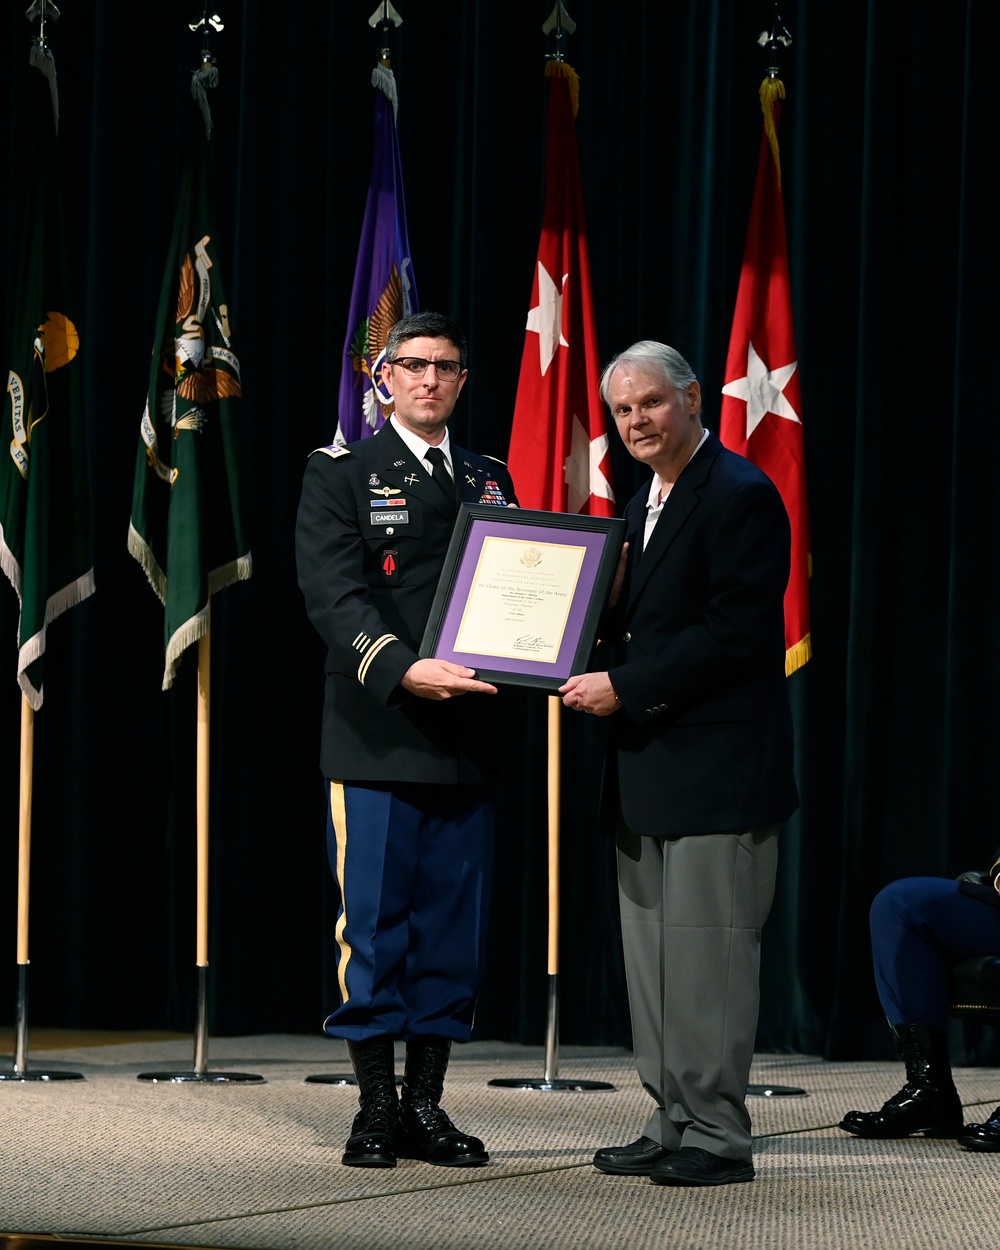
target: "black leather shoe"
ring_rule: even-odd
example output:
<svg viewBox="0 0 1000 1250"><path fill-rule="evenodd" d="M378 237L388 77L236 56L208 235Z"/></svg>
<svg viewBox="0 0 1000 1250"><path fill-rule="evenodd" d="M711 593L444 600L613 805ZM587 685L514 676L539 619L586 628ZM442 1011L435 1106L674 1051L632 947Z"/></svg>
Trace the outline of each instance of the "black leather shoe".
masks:
<svg viewBox="0 0 1000 1250"><path fill-rule="evenodd" d="M922 1089L908 1083L876 1112L849 1111L840 1123L839 1127L858 1136L870 1139L897 1139L919 1133L937 1137L955 1137L962 1131L963 1115L961 1102L954 1090Z"/></svg>
<svg viewBox="0 0 1000 1250"><path fill-rule="evenodd" d="M402 1156L421 1160L440 1166L462 1167L479 1166L488 1163L489 1157L483 1142L476 1137L461 1133L442 1109L435 1104L426 1102L403 1102L400 1109L403 1137L398 1151Z"/></svg>
<svg viewBox="0 0 1000 1250"><path fill-rule="evenodd" d="M652 1183L679 1186L710 1186L753 1181L756 1174L751 1163L719 1157L706 1150L694 1147L683 1147L655 1164L650 1173Z"/></svg>
<svg viewBox="0 0 1000 1250"><path fill-rule="evenodd" d="M998 1107L984 1124L968 1124L958 1135L958 1144L969 1150L983 1152L1000 1152L1000 1107Z"/></svg>
<svg viewBox="0 0 1000 1250"><path fill-rule="evenodd" d="M672 1153L653 1138L643 1136L628 1145L601 1148L596 1151L593 1158L594 1166L603 1172L616 1175L649 1175L654 1165Z"/></svg>

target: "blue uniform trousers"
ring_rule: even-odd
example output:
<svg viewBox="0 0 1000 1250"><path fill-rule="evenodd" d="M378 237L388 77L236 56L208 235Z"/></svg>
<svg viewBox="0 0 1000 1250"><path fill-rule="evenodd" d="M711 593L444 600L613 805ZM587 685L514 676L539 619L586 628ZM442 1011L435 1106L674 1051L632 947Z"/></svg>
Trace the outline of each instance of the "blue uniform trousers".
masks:
<svg viewBox="0 0 1000 1250"><path fill-rule="evenodd" d="M491 886L495 816L489 793L482 787L412 783L357 785L328 781L328 854L341 894L336 929L340 1005L324 1022L328 1034L354 1041L385 1035L400 1038L433 1036L468 1042L485 959Z"/></svg>
<svg viewBox="0 0 1000 1250"><path fill-rule="evenodd" d="M874 899L870 915L875 980L879 997L890 1025L917 1024L943 1030L948 1028L950 995L949 978L951 966L964 958L1000 953L1000 909L960 891L957 882L943 878L916 877L899 880L884 888Z"/></svg>

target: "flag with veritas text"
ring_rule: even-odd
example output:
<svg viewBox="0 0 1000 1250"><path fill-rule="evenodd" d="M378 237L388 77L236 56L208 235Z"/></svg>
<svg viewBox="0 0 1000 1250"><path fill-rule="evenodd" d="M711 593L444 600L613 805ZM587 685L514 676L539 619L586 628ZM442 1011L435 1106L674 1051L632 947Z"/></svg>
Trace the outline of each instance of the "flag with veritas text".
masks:
<svg viewBox="0 0 1000 1250"><path fill-rule="evenodd" d="M548 61L545 72L549 79L546 200L533 283L509 449L509 464L523 507L606 516L614 516L608 431L599 392L600 365L596 337L575 124L578 101L578 77L569 65L560 61Z"/></svg>
<svg viewBox="0 0 1000 1250"><path fill-rule="evenodd" d="M811 655L808 582L811 570L810 537L805 476L801 394L792 313L777 128L784 88L779 79L766 79L760 90L765 118L755 188L727 360L720 421L720 441L758 465L777 485L790 519L792 536L791 571L784 601L787 676L807 662Z"/></svg>
<svg viewBox="0 0 1000 1250"><path fill-rule="evenodd" d="M393 398L383 387L381 373L387 334L397 320L419 309L410 253L401 165L396 126L397 94L394 76L387 64L378 63L372 73L372 84L376 91L371 176L356 264L341 370L336 441L346 443L373 435L393 411Z"/></svg>
<svg viewBox="0 0 1000 1250"><path fill-rule="evenodd" d="M29 74L31 136L25 136L22 163L7 170L5 193L14 212L23 213L25 225L6 382L0 450L0 564L20 600L17 677L24 696L35 711L43 705L43 663L49 623L94 592L90 503L83 417L78 310L68 291L64 246L64 224L59 183L53 66L49 49L36 40L31 62L47 76Z"/></svg>
<svg viewBox="0 0 1000 1250"><path fill-rule="evenodd" d="M183 651L209 630L209 596L236 581L249 578L252 566L244 501L241 370L232 339L231 313L224 291L210 203L210 142L199 133L197 156L183 179L158 311L146 401L140 427L128 545L164 606L164 690L172 685Z"/></svg>

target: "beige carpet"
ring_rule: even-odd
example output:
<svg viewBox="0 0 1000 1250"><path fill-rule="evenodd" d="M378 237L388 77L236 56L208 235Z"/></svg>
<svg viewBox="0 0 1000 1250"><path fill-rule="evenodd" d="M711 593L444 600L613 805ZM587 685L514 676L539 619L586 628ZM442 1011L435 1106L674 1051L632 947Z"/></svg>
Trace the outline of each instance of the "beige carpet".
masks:
<svg viewBox="0 0 1000 1250"><path fill-rule="evenodd" d="M749 1250L805 1248L935 1250L996 1245L995 1179L1000 1156L971 1154L946 1141L863 1142L835 1129L844 1110L877 1107L901 1082L894 1064L832 1064L802 1056L758 1056L752 1080L805 1087L808 1097L753 1100L757 1182L708 1190L665 1189L640 1178L613 1178L595 1172L589 1160L595 1147L636 1137L649 1105L624 1051L563 1048L560 1075L614 1082L615 1091L570 1093L499 1089L487 1085L494 1076L542 1076L542 1050L479 1042L455 1052L445 1102L457 1124L485 1138L492 1157L489 1167L465 1172L404 1160L394 1171L347 1169L338 1160L356 1103L356 1089L303 1083L308 1073L347 1069L342 1045L319 1037L267 1036L211 1041L209 1067L260 1073L267 1081L259 1085L182 1085L138 1082L136 1073L159 1068L191 1068L191 1041L147 1041L30 1051L30 1066L82 1070L84 1081L41 1083L0 1082L3 1166L0 1179L0 1232L71 1239L268 1250L605 1250L617 1247L682 1250ZM983 1119L1000 1101L1000 1069L957 1069L956 1078L970 1120Z"/></svg>

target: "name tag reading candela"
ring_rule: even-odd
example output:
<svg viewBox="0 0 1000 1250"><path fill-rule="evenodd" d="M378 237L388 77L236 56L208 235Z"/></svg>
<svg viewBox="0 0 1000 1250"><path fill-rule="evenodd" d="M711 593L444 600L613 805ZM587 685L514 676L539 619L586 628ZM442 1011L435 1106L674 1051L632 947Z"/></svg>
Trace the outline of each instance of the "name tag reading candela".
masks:
<svg viewBox="0 0 1000 1250"><path fill-rule="evenodd" d="M407 524L409 521L409 515L408 510L387 511L372 511L370 515L371 523L376 525Z"/></svg>

